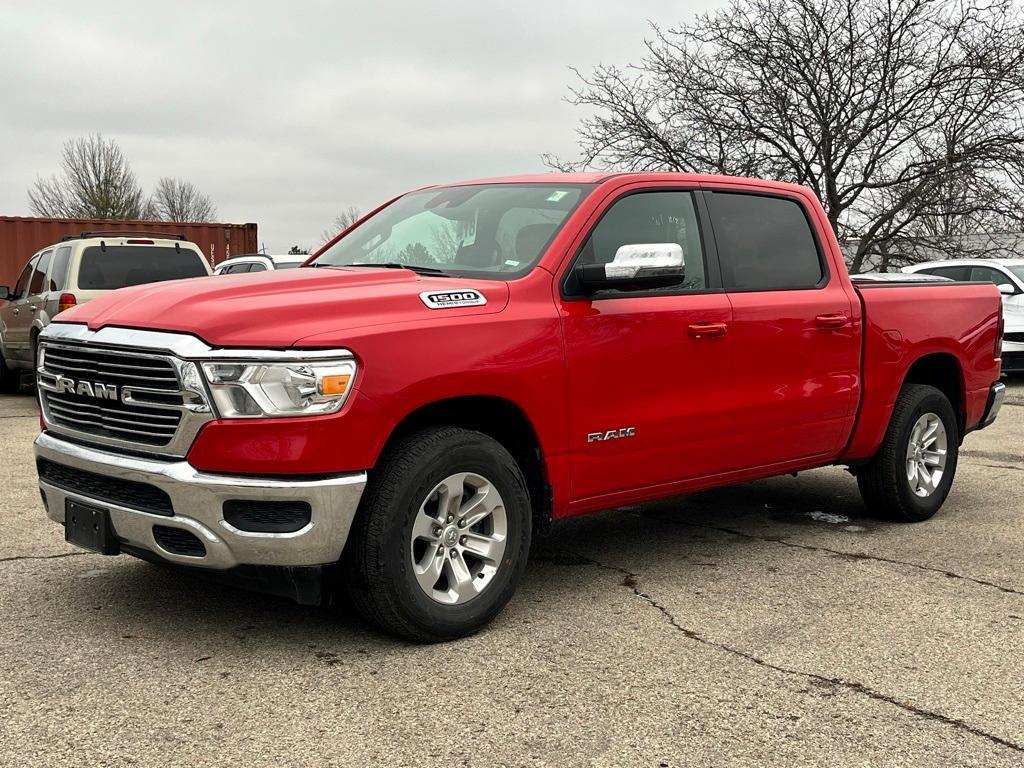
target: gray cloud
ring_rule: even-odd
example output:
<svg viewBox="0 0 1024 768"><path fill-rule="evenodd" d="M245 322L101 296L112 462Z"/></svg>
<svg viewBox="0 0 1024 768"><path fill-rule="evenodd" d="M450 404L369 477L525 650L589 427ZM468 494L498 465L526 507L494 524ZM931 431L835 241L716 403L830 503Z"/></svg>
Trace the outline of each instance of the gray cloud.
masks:
<svg viewBox="0 0 1024 768"><path fill-rule="evenodd" d="M0 14L0 214L28 215L26 191L37 175L54 173L63 140L96 131L119 140L147 190L163 174L188 178L213 197L223 221L258 221L261 239L276 253L293 244L312 245L336 212L351 204L366 209L395 194L425 184L474 177L542 170L540 153L573 154L578 110L564 103L573 65L586 69L600 62L625 63L642 55L648 20L668 26L715 2L686 3L663 0L634 0L629 3L562 2L499 4L466 1L345 3L277 2L93 2L17 3Z"/></svg>

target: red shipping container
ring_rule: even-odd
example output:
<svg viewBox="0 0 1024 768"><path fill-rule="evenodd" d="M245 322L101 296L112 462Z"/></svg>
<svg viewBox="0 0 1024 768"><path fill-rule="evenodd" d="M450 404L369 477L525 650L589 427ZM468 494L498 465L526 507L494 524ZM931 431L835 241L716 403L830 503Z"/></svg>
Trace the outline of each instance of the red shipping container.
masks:
<svg viewBox="0 0 1024 768"><path fill-rule="evenodd" d="M0 285L13 285L20 271L31 256L41 248L59 242L64 236L90 232L120 230L180 235L199 246L213 267L232 256L258 252L257 224L203 223L175 223L159 221L129 221L19 217L0 216Z"/></svg>

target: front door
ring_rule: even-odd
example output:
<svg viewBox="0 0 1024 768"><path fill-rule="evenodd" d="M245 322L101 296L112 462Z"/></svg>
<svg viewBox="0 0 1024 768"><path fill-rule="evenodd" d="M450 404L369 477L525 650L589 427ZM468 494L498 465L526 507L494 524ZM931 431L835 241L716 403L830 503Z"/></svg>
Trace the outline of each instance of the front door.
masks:
<svg viewBox="0 0 1024 768"><path fill-rule="evenodd" d="M732 383L731 311L713 260L708 258L708 237L696 194L688 190L647 188L624 193L609 203L577 253L560 286L560 302L567 364L570 437L571 496L579 509L613 502L615 493L668 484L718 471L730 444L727 426L727 393ZM609 263L623 244L678 243L684 251L685 279L675 287L635 292L604 290L587 296L573 279L573 267L580 263Z"/></svg>
<svg viewBox="0 0 1024 768"><path fill-rule="evenodd" d="M8 362L26 363L29 358L28 346L32 319L32 314L29 309L30 304L28 290L33 268L39 259L37 255L25 266L14 287L9 301L0 305L0 331L2 335L4 354Z"/></svg>

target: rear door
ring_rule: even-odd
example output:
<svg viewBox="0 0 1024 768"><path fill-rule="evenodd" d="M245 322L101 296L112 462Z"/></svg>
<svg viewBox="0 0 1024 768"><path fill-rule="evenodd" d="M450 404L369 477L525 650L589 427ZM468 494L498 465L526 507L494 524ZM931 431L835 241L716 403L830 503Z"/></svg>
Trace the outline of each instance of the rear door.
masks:
<svg viewBox="0 0 1024 768"><path fill-rule="evenodd" d="M859 382L859 327L853 321L852 293L831 265L816 234L806 200L744 187L711 188L705 193L721 265L723 282L731 305L736 376L732 391L734 408L727 428L734 434L736 448L730 460L731 468L757 467L837 454L852 428Z"/></svg>
<svg viewBox="0 0 1024 768"><path fill-rule="evenodd" d="M585 509L609 502L614 495L715 473L729 451L727 394L732 384L731 310L721 285L706 219L696 190L645 186L623 191L606 203L560 279L558 304L562 318L568 381L572 497ZM683 249L686 275L681 283L669 288L635 291L604 290L586 295L574 280L573 268L578 264L609 263L623 244L678 243Z"/></svg>

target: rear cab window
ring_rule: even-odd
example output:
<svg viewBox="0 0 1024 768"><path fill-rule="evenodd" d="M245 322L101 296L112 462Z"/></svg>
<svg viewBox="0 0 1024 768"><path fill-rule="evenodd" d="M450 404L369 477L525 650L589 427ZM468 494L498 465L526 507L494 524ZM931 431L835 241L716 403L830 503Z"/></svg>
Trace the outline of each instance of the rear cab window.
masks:
<svg viewBox="0 0 1024 768"><path fill-rule="evenodd" d="M721 192L716 190L706 196L722 269L724 286L727 291L760 291L814 289L822 286L828 277L824 261L803 206L794 199L750 193Z"/></svg>
<svg viewBox="0 0 1024 768"><path fill-rule="evenodd" d="M179 249L168 247L132 245L108 245L104 246L89 246L82 251L78 272L78 288L84 290L110 290L137 285L208 275L202 257L194 250L183 248Z"/></svg>

